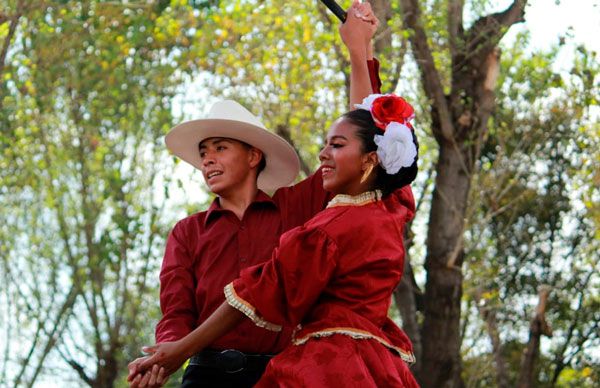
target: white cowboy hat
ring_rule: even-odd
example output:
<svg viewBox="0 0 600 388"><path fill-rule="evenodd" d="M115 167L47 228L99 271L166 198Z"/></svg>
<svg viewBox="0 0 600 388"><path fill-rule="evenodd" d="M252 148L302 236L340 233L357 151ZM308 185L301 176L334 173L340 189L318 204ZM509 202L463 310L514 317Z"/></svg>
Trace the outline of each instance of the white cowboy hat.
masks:
<svg viewBox="0 0 600 388"><path fill-rule="evenodd" d="M263 171L258 176L257 185L262 190L272 190L288 185L293 182L299 171L300 166L299 159L293 147L281 137L268 131L259 119L238 103L231 100L225 100L214 103L207 118L184 122L172 128L165 138L165 143L171 152L197 169L201 168L198 144L207 138L216 137L230 138L241 141L261 150L265 158L266 165Z"/></svg>

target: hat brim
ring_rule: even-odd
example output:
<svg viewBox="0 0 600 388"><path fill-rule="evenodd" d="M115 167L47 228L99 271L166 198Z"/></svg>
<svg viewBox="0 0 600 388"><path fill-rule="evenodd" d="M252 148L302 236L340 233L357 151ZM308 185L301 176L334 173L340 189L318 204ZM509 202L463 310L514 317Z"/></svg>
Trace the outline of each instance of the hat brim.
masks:
<svg viewBox="0 0 600 388"><path fill-rule="evenodd" d="M299 159L293 147L282 138L260 127L242 121L219 119L200 119L185 122L173 127L165 138L165 143L171 152L197 169L201 169L201 163L198 146L200 142L213 137L222 137L238 140L257 148L263 152L266 164L264 169L259 175L257 181L258 189L269 191L291 184L298 174L300 167Z"/></svg>

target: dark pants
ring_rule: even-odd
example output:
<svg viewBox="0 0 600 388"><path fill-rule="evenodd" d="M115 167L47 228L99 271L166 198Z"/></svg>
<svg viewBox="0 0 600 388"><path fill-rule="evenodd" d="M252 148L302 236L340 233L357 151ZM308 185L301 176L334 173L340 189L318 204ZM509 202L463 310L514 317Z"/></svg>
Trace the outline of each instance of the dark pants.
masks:
<svg viewBox="0 0 600 388"><path fill-rule="evenodd" d="M191 388L195 387L204 388L250 388L259 380L264 370L244 370L233 373L228 373L216 368L205 367L197 365L189 365L185 371L182 380L181 388Z"/></svg>

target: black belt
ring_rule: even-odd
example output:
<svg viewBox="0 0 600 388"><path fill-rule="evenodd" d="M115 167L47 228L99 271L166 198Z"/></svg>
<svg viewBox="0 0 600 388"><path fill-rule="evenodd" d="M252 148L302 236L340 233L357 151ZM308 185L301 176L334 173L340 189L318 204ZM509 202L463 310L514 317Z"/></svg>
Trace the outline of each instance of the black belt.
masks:
<svg viewBox="0 0 600 388"><path fill-rule="evenodd" d="M190 358L189 365L194 365L212 368L219 369L227 373L234 373L246 370L264 370L267 364L273 356L272 355L252 354L246 354L234 349L227 349L222 351L206 350L200 352Z"/></svg>

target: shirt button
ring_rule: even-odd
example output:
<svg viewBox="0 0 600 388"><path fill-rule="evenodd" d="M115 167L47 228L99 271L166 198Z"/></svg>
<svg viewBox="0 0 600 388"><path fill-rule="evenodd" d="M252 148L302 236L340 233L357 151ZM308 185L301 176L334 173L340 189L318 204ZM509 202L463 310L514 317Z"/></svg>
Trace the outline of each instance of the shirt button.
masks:
<svg viewBox="0 0 600 388"><path fill-rule="evenodd" d="M245 231L245 228L242 224L242 227L241 225L239 229L243 231L244 229Z"/></svg>
<svg viewBox="0 0 600 388"><path fill-rule="evenodd" d="M247 261L246 258L240 258L240 262L245 263Z"/></svg>

